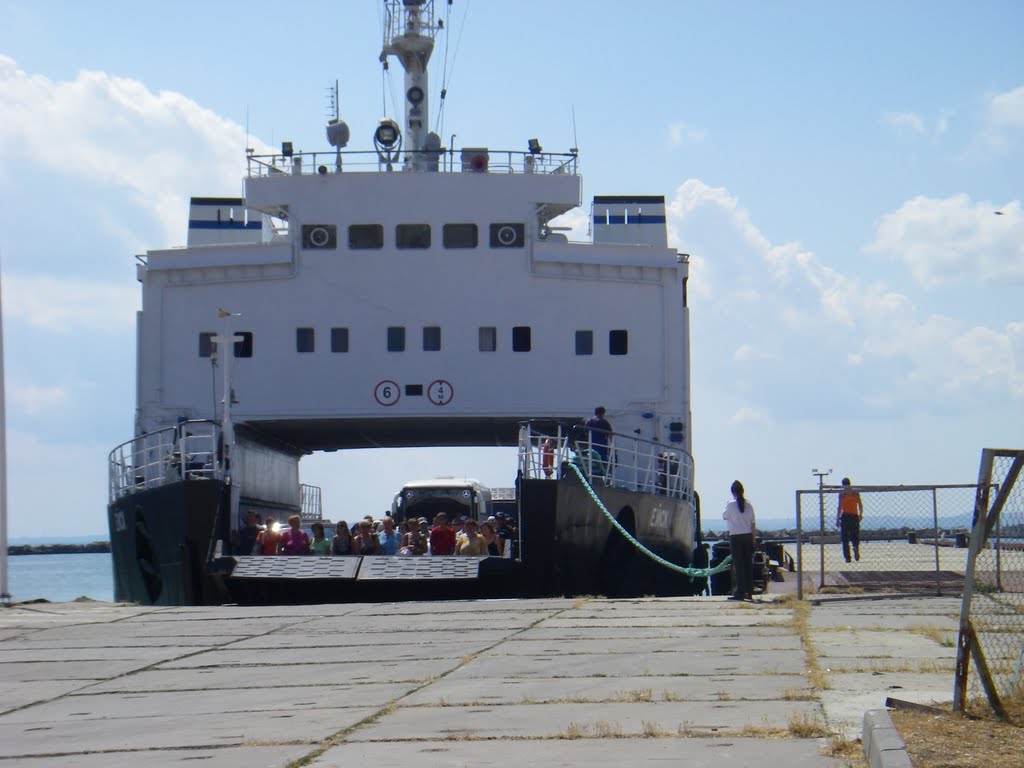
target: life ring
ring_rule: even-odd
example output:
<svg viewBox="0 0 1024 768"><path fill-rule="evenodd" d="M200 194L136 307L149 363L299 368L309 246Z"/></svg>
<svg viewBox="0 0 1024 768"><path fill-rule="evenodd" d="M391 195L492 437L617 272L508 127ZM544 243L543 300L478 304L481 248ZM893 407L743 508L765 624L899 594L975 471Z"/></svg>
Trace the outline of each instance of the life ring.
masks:
<svg viewBox="0 0 1024 768"><path fill-rule="evenodd" d="M551 438L545 438L541 447L541 453L542 467L546 478L550 479L554 472L554 446Z"/></svg>

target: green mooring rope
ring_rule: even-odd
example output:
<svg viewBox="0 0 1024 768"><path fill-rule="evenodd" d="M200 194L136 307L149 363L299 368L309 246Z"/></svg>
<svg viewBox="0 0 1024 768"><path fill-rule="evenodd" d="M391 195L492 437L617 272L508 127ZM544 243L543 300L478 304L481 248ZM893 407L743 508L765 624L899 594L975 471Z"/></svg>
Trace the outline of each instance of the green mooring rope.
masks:
<svg viewBox="0 0 1024 768"><path fill-rule="evenodd" d="M574 471L594 502L615 528L632 544L642 553L659 564L693 579L707 578L711 576L728 570L731 566L731 555L727 556L723 562L713 568L696 568L680 566L665 559L650 550L641 543L618 522L600 499L578 465L576 460L567 463Z"/></svg>

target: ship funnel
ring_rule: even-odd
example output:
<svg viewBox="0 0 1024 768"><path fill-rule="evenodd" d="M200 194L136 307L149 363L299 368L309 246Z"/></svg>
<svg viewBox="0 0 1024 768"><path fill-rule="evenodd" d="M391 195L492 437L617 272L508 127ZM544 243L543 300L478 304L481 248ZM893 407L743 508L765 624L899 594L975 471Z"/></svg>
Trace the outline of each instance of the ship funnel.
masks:
<svg viewBox="0 0 1024 768"><path fill-rule="evenodd" d="M667 238L664 196L595 196L592 205L592 227L594 243L604 243L650 245L667 248Z"/></svg>

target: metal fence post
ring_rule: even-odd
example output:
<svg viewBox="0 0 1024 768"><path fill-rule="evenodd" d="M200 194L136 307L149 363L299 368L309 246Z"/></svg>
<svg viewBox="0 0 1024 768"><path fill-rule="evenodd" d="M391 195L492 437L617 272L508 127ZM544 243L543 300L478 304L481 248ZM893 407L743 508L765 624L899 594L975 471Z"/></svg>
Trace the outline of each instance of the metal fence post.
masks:
<svg viewBox="0 0 1024 768"><path fill-rule="evenodd" d="M797 591L797 600L803 600L803 573L802 550L802 525L801 502L801 492L797 491L795 495L796 499L796 520L797 542L797 576L798 580Z"/></svg>
<svg viewBox="0 0 1024 768"><path fill-rule="evenodd" d="M934 548L935 564L936 586L936 595L942 595L941 584L940 557L939 550L938 500L937 499L937 489L933 488L932 493L934 528Z"/></svg>

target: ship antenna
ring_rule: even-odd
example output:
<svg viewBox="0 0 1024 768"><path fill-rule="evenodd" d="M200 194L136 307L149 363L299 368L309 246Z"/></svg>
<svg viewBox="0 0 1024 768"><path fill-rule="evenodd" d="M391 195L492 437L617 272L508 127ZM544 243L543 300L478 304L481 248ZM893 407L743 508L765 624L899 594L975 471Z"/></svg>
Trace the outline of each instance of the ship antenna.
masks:
<svg viewBox="0 0 1024 768"><path fill-rule="evenodd" d="M407 154L406 167L411 170L426 170L429 122L427 65L434 46L434 39L438 28L434 23L433 0L385 0L386 15L384 41L381 58L385 63L388 56L394 55L405 69L405 125Z"/></svg>
<svg viewBox="0 0 1024 768"><path fill-rule="evenodd" d="M444 25L446 31L445 42L445 57L444 72L440 97L440 105L437 123L434 128L439 134L443 134L443 115L446 102L447 90L450 83L448 49L450 38L450 10L454 0L448 0ZM454 72L455 64L461 43L462 35L465 29L469 6L469 0L466 0L459 27L459 31L454 52L451 57L450 64L451 71Z"/></svg>
<svg viewBox="0 0 1024 768"><path fill-rule="evenodd" d="M578 155L578 145L577 128L574 103L571 108L573 131L573 146L569 151L574 155Z"/></svg>

